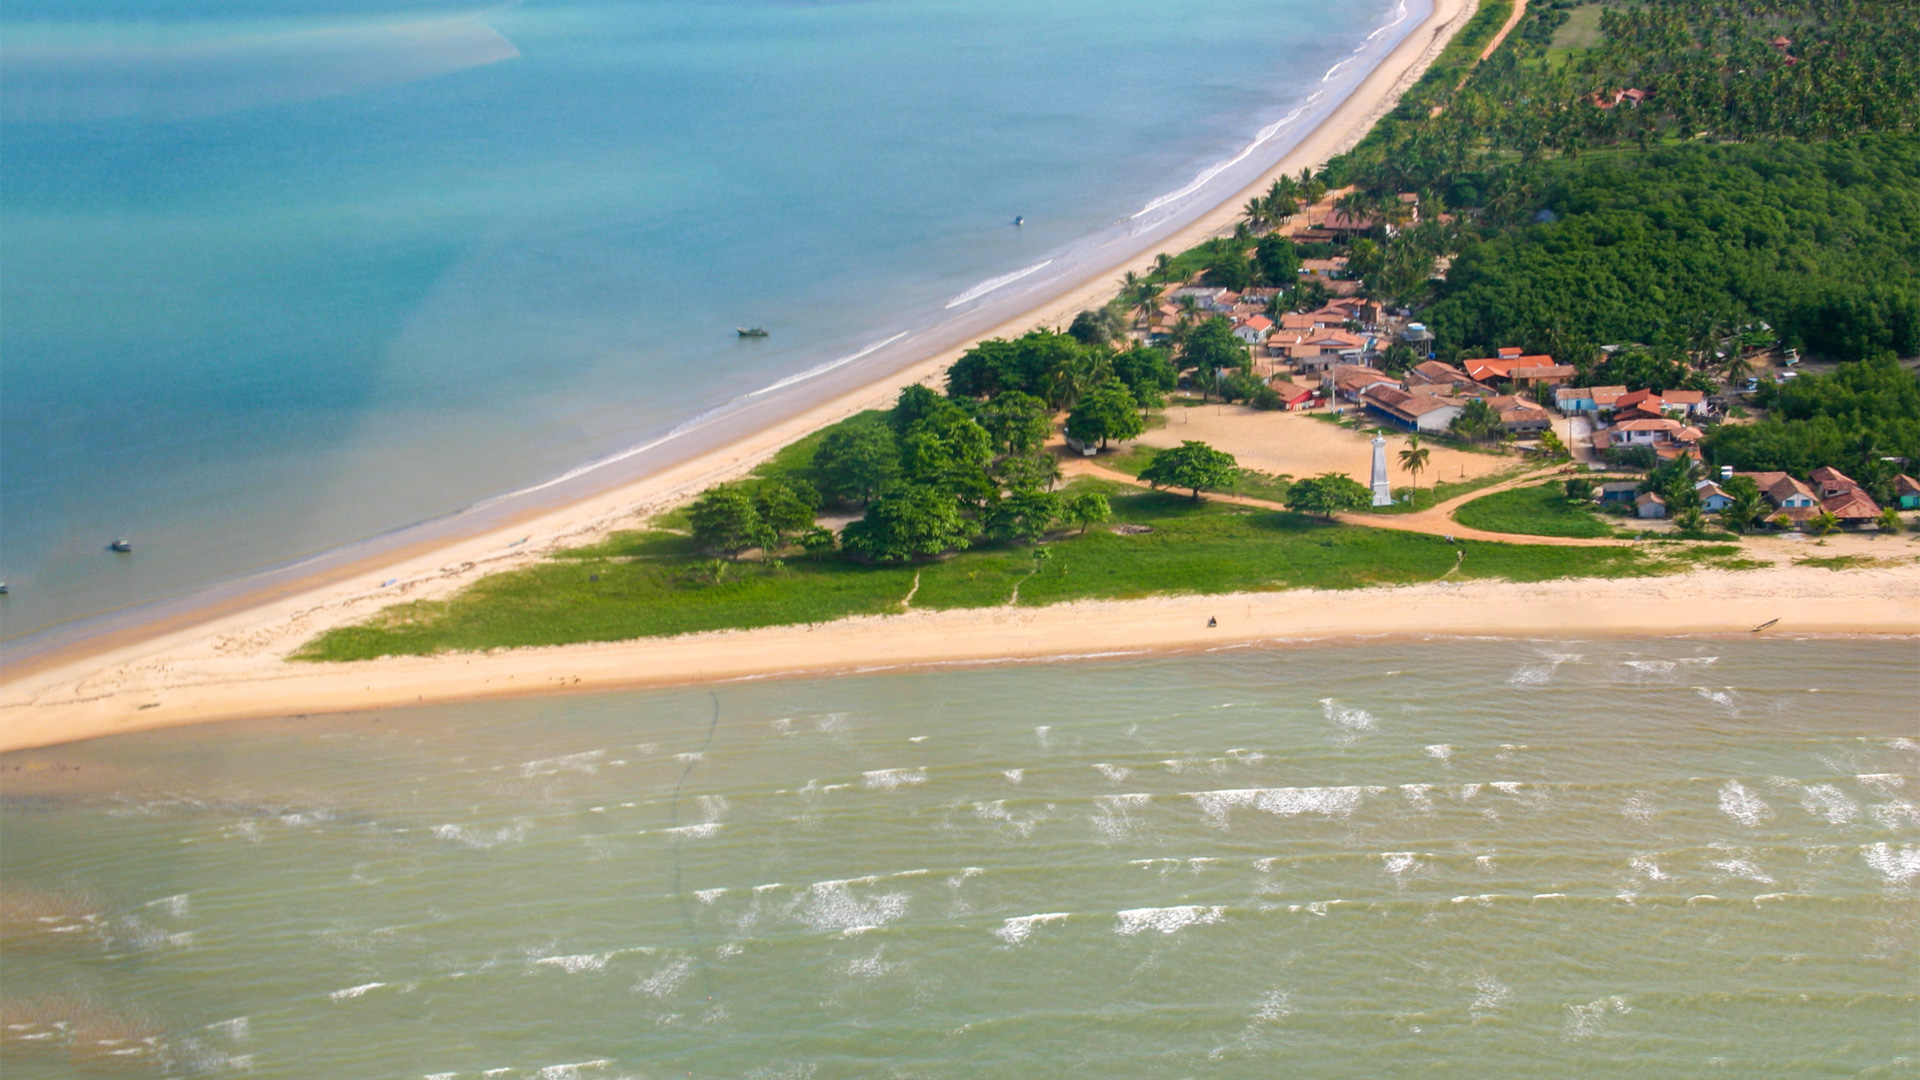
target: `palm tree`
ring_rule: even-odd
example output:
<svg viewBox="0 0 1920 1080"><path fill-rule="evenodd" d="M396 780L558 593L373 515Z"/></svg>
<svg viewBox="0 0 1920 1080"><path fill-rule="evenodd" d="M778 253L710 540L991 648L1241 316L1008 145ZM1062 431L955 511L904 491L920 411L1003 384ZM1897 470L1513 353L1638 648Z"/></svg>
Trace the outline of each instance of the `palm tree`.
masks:
<svg viewBox="0 0 1920 1080"><path fill-rule="evenodd" d="M1153 262L1154 266L1153 275L1163 282L1170 279L1173 265L1173 258L1164 252L1155 255Z"/></svg>
<svg viewBox="0 0 1920 1080"><path fill-rule="evenodd" d="M1430 450L1420 444L1419 436L1416 434L1409 437L1407 441L1407 448L1400 451L1398 455L1402 468L1413 476L1416 497L1418 492L1418 475L1427 468L1430 458Z"/></svg>
<svg viewBox="0 0 1920 1080"><path fill-rule="evenodd" d="M1723 364L1723 371L1728 385L1742 383L1754 373L1754 366L1744 351L1735 350Z"/></svg>
<svg viewBox="0 0 1920 1080"><path fill-rule="evenodd" d="M1247 202L1243 210L1249 226L1255 230L1263 228L1269 224L1267 203L1261 198L1255 197Z"/></svg>

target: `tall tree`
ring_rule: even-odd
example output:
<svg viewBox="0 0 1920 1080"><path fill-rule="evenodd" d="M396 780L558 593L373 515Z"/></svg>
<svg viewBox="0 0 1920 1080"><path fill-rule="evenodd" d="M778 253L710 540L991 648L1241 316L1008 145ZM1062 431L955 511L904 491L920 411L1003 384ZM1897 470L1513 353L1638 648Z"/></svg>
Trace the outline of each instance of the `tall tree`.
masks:
<svg viewBox="0 0 1920 1080"><path fill-rule="evenodd" d="M1419 437L1416 433L1408 438L1404 449L1400 450L1398 455L1400 464L1413 478L1415 489L1418 490L1418 475L1428 467L1430 456L1430 449L1421 445Z"/></svg>
<svg viewBox="0 0 1920 1080"><path fill-rule="evenodd" d="M835 502L868 503L900 473L900 449L895 434L883 424L836 427L826 435L815 455L813 466L816 485L824 497Z"/></svg>
<svg viewBox="0 0 1920 1080"><path fill-rule="evenodd" d="M771 546L776 538L762 518L750 493L739 485L729 484L707 489L693 504L690 514L693 538L703 548L724 553L732 559L748 548Z"/></svg>
<svg viewBox="0 0 1920 1080"><path fill-rule="evenodd" d="M1076 405L1069 415L1066 424L1066 434L1082 443L1097 440L1101 449L1105 449L1110 440L1127 441L1138 437L1144 430L1144 420L1133 397L1124 384L1113 378L1090 389Z"/></svg>
<svg viewBox="0 0 1920 1080"><path fill-rule="evenodd" d="M1233 481L1238 462L1233 455L1213 448L1201 441L1189 440L1174 448L1161 450L1141 473L1140 478L1155 488L1168 487L1189 490L1194 501L1198 502L1201 492L1229 486Z"/></svg>
<svg viewBox="0 0 1920 1080"><path fill-rule="evenodd" d="M958 499L937 487L920 484L899 484L887 490L872 505L865 516L847 526L843 532L842 547L876 562L897 562L930 557L968 546L970 529L961 514Z"/></svg>

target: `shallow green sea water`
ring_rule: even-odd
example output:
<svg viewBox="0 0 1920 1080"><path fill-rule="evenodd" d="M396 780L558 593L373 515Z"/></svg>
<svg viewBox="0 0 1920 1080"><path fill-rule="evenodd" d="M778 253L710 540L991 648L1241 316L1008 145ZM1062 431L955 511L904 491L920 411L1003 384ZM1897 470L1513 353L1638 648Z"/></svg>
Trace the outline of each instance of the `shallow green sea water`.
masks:
<svg viewBox="0 0 1920 1080"><path fill-rule="evenodd" d="M1912 642L1481 641L1296 647L732 685L218 726L113 739L0 759L5 1076L252 1074L267 1077L864 1077L1905 1076L1920 1070L1920 735Z"/></svg>

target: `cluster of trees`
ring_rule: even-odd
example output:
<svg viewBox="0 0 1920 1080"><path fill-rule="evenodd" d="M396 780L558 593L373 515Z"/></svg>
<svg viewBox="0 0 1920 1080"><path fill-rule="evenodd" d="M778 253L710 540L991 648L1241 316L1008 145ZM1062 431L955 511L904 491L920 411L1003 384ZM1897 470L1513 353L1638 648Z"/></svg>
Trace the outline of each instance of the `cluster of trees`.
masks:
<svg viewBox="0 0 1920 1080"><path fill-rule="evenodd" d="M1802 377L1781 385L1763 384L1759 400L1770 409L1767 418L1754 424L1721 424L1707 433L1702 449L1709 462L1743 471L1786 471L1803 477L1822 464L1839 468L1861 484L1882 506L1893 502L1893 478L1901 472L1900 462L1920 462L1920 376L1886 355L1838 368L1832 375Z"/></svg>
<svg viewBox="0 0 1920 1080"><path fill-rule="evenodd" d="M1110 516L1108 501L1096 492L1063 497L1052 490L1059 477L1058 462L1042 448L1051 430L1053 412L1047 401L1014 389L985 400L947 398L917 384L902 391L890 413L859 418L831 429L816 449L810 466L795 479L756 480L710 488L694 504L690 518L694 537L703 547L734 557L751 548L773 553L796 542L809 553L825 553L836 547L834 534L813 524L822 503L865 508L863 516L847 526L838 542L848 553L872 561L893 562L930 557L967 547L981 539L1020 543L1036 541L1057 525L1089 526Z"/></svg>
<svg viewBox="0 0 1920 1080"><path fill-rule="evenodd" d="M1599 343L1644 342L1669 355L1715 359L1703 333L1764 321L1790 346L1849 360L1884 350L1907 355L1920 350L1920 137L1907 132L1831 143L1672 147L1634 158L1563 161L1527 171L1538 202L1552 208L1548 220L1490 224L1460 251L1425 318L1445 348L1483 349L1524 339L1540 346L1555 338L1576 363Z"/></svg>
<svg viewBox="0 0 1920 1080"><path fill-rule="evenodd" d="M1358 148L1331 169L1335 184L1361 181L1390 191L1445 191L1491 159L1519 159L1523 164L1605 148L1642 150L1672 140L1747 142L1781 139L1819 140L1880 131L1911 130L1920 116L1920 33L1909 5L1891 0L1675 0L1602 8L1597 46L1554 47L1555 32L1567 21L1575 0L1535 0L1501 49L1475 68L1471 60L1510 10L1507 0L1485 3L1437 64ZM1631 88L1648 92L1644 101L1615 103L1617 92ZM1787 48L1773 45L1779 35L1792 41Z"/></svg>

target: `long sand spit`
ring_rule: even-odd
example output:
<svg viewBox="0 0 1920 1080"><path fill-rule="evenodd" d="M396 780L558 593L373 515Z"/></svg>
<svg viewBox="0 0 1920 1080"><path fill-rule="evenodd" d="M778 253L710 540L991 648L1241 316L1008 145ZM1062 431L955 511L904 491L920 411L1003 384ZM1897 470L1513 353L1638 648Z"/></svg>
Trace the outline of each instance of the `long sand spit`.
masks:
<svg viewBox="0 0 1920 1080"><path fill-rule="evenodd" d="M1758 571L1709 570L1654 579L1445 583L1340 591L1309 590L1074 603L1035 608L1011 607L859 617L834 622L587 645L380 659L346 664L288 663L280 649L250 649L206 638L108 665L19 680L0 699L0 751L150 728L219 720L370 710L485 698L664 686L742 679L1245 647L1361 637L1597 638L1660 635L1746 635L1772 620L1771 635L1920 635L1920 564L1909 560L1843 572L1793 565Z"/></svg>
<svg viewBox="0 0 1920 1080"><path fill-rule="evenodd" d="M286 664L285 658L298 644L329 628L360 620L394 602L444 596L487 573L528 564L563 546L583 543L688 498L702 488L744 473L782 446L863 409L884 405L906 384L935 378L963 349L950 348L859 389L776 424L741 432L718 451L564 505L531 511L499 527L448 542L427 541L264 590L242 591L221 602L80 640L9 663L0 697L0 749L38 745L163 724L469 697L498 691L490 673L473 683L452 674L482 662L461 657L367 665L383 674L361 678L359 666L329 672L361 687L364 700L335 696L322 670ZM1178 251L1232 226L1241 205L1279 175L1317 166L1356 144L1426 69L1473 12L1476 0L1434 0L1430 14L1345 100L1262 177L1159 246ZM690 638L671 647L752 652L711 668L678 660L653 674L607 670L598 685L642 685L689 676L736 677L793 669L838 670L864 662L850 653L829 660L811 655L817 635L761 650L736 635L717 635L707 647ZM883 621L881 631L850 624L833 635L873 643L875 664L1012 655L1002 648L900 652L903 630L945 637L967 620L1061 617L1022 612L1018 615L954 614L955 627L929 625L925 616ZM1077 311L1107 300L1122 272L1150 268L1145 255L1095 274L981 336L1014 336L1037 326L1061 326ZM518 692L587 684L584 671L539 673L559 661L553 653L515 654L502 676ZM152 700L161 688L199 687L193 700ZM1128 647L1186 647L1184 639L1159 640L1150 632ZM594 649L651 653L668 647L661 641ZM1037 652L1071 651L1081 628L1069 627L1066 637ZM804 630L755 632L771 642ZM1400 621L1363 630L1367 633L1409 629ZM997 641L999 630L988 629L981 643ZM1364 632L1357 624L1332 632Z"/></svg>

